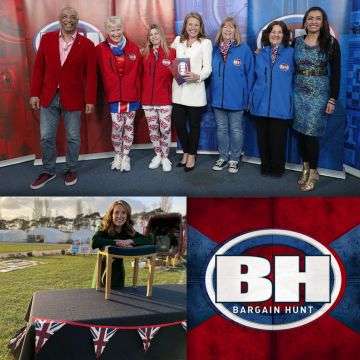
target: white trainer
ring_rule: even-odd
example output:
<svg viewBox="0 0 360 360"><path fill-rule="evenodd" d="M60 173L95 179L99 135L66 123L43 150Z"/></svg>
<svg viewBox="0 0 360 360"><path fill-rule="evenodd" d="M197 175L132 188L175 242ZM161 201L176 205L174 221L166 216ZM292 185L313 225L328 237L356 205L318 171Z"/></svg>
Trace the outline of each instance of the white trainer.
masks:
<svg viewBox="0 0 360 360"><path fill-rule="evenodd" d="M172 170L172 164L170 160L166 157L164 159L163 157L161 164L162 164L162 168L164 172L168 172Z"/></svg>
<svg viewBox="0 0 360 360"><path fill-rule="evenodd" d="M122 171L129 172L131 170L130 161L130 157L126 155L124 155L122 159L121 170Z"/></svg>
<svg viewBox="0 0 360 360"><path fill-rule="evenodd" d="M111 164L111 170L121 170L122 158L121 154L115 154L113 162Z"/></svg>
<svg viewBox="0 0 360 360"><path fill-rule="evenodd" d="M149 165L150 170L151 169L155 169L159 167L162 162L162 160L161 156L157 155L154 157L153 157Z"/></svg>
<svg viewBox="0 0 360 360"><path fill-rule="evenodd" d="M231 160L229 161L228 172L231 173L237 173L239 170L239 162L237 161Z"/></svg>

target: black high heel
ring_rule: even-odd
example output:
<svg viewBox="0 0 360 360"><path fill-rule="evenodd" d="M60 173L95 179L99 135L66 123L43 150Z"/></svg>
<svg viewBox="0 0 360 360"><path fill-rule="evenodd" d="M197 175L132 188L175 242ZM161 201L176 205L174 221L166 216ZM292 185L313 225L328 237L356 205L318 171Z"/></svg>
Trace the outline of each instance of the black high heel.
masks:
<svg viewBox="0 0 360 360"><path fill-rule="evenodd" d="M193 170L194 170L196 163L197 157L195 154L194 158L194 162L193 166L189 167L185 165L187 164L185 164L184 169L185 172L189 172Z"/></svg>
<svg viewBox="0 0 360 360"><path fill-rule="evenodd" d="M195 164L191 167L184 166L184 170L185 172L189 172L193 170L194 170L195 166Z"/></svg>

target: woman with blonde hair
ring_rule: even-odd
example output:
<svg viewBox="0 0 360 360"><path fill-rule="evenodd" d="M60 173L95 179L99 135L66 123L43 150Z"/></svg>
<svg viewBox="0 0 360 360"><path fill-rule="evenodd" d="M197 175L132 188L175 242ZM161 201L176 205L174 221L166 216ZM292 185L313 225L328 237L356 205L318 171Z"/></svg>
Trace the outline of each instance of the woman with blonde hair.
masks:
<svg viewBox="0 0 360 360"><path fill-rule="evenodd" d="M99 230L94 235L91 242L92 249L102 249L106 246L115 246L123 248L127 248L144 245L150 245L154 242L151 237L147 237L135 231L131 217L131 207L125 200L117 200L109 208L103 218ZM111 289L118 289L124 287L125 271L124 265L122 259L114 259L112 267L112 274ZM105 271L105 260L99 270L103 274Z"/></svg>
<svg viewBox="0 0 360 360"><path fill-rule="evenodd" d="M243 112L248 108L249 96L253 81L254 75L254 64L253 55L248 45L242 42L239 27L234 18L228 16L221 25L216 36L215 44L212 60L212 64L213 70L211 78L211 89L212 105L217 125L217 134L219 157L212 168L213 170L220 171L227 167L229 173L237 173L239 168L239 162L242 150L243 142Z"/></svg>
<svg viewBox="0 0 360 360"><path fill-rule="evenodd" d="M204 79L209 78L212 68L211 63L212 49L212 45L210 40L206 38L203 21L201 15L195 12L191 12L185 17L180 37L177 36L171 46L175 49L177 58L188 58L190 62L190 71L186 71L183 77L185 82L180 85L173 79L172 95L173 105L172 117L174 121L178 138L180 142L183 152L182 160L176 166L183 167L186 172L193 170L195 166L195 160L199 142L201 114L204 107L207 103Z"/></svg>
<svg viewBox="0 0 360 360"><path fill-rule="evenodd" d="M129 153L133 142L134 134L134 122L136 111L140 108L141 86L140 80L141 64L141 55L138 46L132 42L124 35L122 21L119 16L111 16L105 21L106 39L96 47L98 64L101 72L104 86L105 96L108 103L112 121L112 131L111 138L115 153L114 161L113 161L110 169L124 171L129 171L131 170Z"/></svg>
<svg viewBox="0 0 360 360"><path fill-rule="evenodd" d="M142 91L141 100L149 129L150 139L154 147L155 155L149 165L149 169L157 169L161 164L163 171L171 171L172 167L168 158L171 139L171 115L172 107L171 103L172 91L172 81L173 77L169 67L176 56L175 50L168 47L164 33L160 26L156 24L152 24L149 28L144 49L142 51L143 58L142 59L143 68L142 79Z"/></svg>

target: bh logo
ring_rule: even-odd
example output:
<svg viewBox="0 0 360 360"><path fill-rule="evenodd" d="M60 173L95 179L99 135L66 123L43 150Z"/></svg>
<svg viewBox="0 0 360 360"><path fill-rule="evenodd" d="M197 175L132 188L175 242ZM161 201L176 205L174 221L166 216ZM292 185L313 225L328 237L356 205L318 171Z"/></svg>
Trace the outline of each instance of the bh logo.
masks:
<svg viewBox="0 0 360 360"><path fill-rule="evenodd" d="M77 30L80 34L86 37L93 42L95 46L100 42L104 41L104 37L98 29L93 25L85 21L79 20ZM36 52L39 47L42 35L48 32L55 31L59 31L60 27L59 21L55 21L49 24L48 24L38 31L35 35L33 39L33 47Z"/></svg>
<svg viewBox="0 0 360 360"><path fill-rule="evenodd" d="M283 330L301 326L311 322L318 318L328 311L336 301L340 293L342 281L342 277L339 263L332 253L323 245L317 241L305 235L290 231L274 229L267 229L244 234L231 240L218 249L212 257L206 269L205 283L208 296L215 307L222 315L238 323L249 327L266 330Z"/></svg>

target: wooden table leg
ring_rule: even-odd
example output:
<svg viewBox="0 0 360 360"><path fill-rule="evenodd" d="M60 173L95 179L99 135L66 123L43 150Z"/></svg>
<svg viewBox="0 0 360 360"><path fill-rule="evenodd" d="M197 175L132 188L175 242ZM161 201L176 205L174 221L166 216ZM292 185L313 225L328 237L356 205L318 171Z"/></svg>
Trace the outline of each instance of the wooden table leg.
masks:
<svg viewBox="0 0 360 360"><path fill-rule="evenodd" d="M102 256L100 252L98 250L97 257L96 274L96 290L101 290L102 286L101 285L101 268Z"/></svg>
<svg viewBox="0 0 360 360"><path fill-rule="evenodd" d="M105 298L106 300L110 298L111 288L112 269L112 256L109 254L107 254L106 259L106 272L105 291Z"/></svg>
<svg viewBox="0 0 360 360"><path fill-rule="evenodd" d="M139 258L135 258L134 261L133 279L133 287L136 287L138 279L139 265Z"/></svg>
<svg viewBox="0 0 360 360"><path fill-rule="evenodd" d="M155 256L151 256L148 260L149 268L148 278L147 287L147 292L146 296L149 297L153 296L152 295L152 289L154 276L155 266Z"/></svg>

